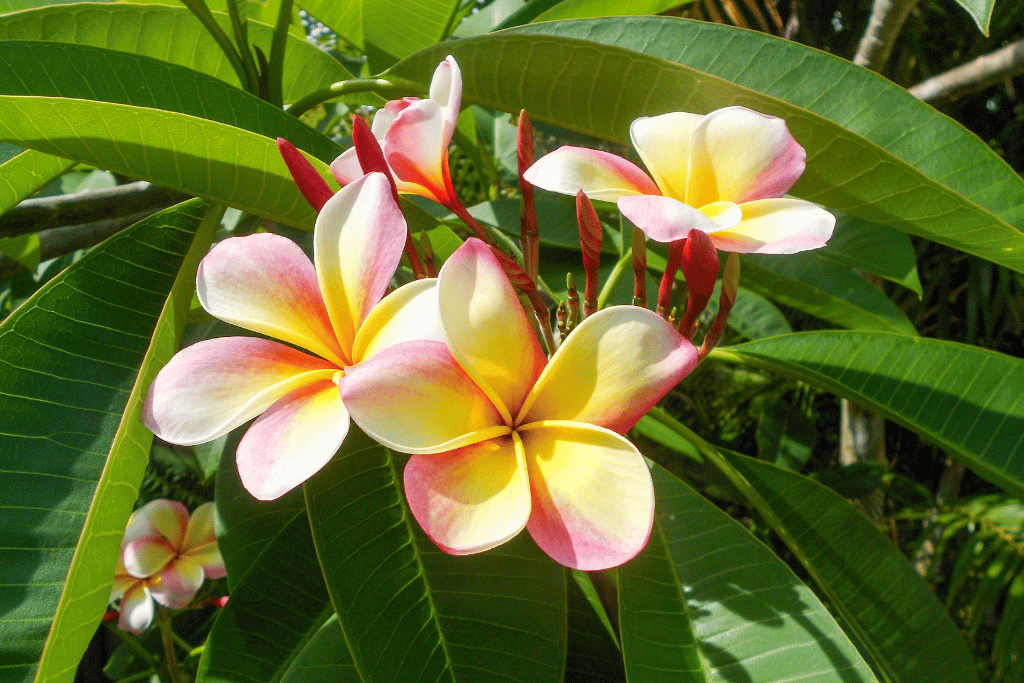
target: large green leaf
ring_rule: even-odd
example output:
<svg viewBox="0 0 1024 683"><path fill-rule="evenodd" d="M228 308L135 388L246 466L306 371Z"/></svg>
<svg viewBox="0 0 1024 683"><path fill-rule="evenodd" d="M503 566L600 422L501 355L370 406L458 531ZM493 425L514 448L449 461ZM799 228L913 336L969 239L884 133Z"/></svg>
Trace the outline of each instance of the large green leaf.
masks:
<svg viewBox="0 0 1024 683"><path fill-rule="evenodd" d="M565 680L574 683L624 683L626 679L621 650L614 631L591 581L592 574L573 570L571 579L567 580L567 650Z"/></svg>
<svg viewBox="0 0 1024 683"><path fill-rule="evenodd" d="M336 616L332 615L302 649L288 668L282 679L282 683L360 683L357 671L353 665Z"/></svg>
<svg viewBox="0 0 1024 683"><path fill-rule="evenodd" d="M153 182L187 193L201 196L293 226L308 229L314 224L315 213L299 192L278 152L275 140L230 126L182 114L126 105L48 97L0 96L0 106L6 114L0 119L0 139ZM328 171L325 163L316 162L323 171Z"/></svg>
<svg viewBox="0 0 1024 683"><path fill-rule="evenodd" d="M886 226L865 221L840 213L837 217L836 228L827 245L816 253L824 257L904 286L921 296L922 289L918 274L913 244L907 235Z"/></svg>
<svg viewBox="0 0 1024 683"><path fill-rule="evenodd" d="M533 23L569 19L637 15L651 15L660 13L678 6L692 3L695 0L564 0L532 19Z"/></svg>
<svg viewBox="0 0 1024 683"><path fill-rule="evenodd" d="M349 2L338 2L334 0L308 0L300 4L312 15L331 28L346 41L367 52L373 70L385 68L402 58L445 39L451 32L456 12L460 4L457 0L418 0L414 3L397 0L353 0Z"/></svg>
<svg viewBox="0 0 1024 683"><path fill-rule="evenodd" d="M898 683L957 683L977 680L969 651L946 612L933 593L898 549L846 499L825 486L786 469L727 451L721 451L708 458L726 474L784 540L827 597L853 640L883 680ZM688 430L657 409L646 420L664 427L663 432L644 426L642 433L689 458L708 454L706 443L693 444L679 437Z"/></svg>
<svg viewBox="0 0 1024 683"><path fill-rule="evenodd" d="M443 554L420 532L404 506L397 475L387 451L364 436L353 426L340 453L304 486L313 534L335 611L362 681L453 680L542 682L561 681L566 649L566 607L564 571L541 553L526 534L498 548L478 555L455 557Z"/></svg>
<svg viewBox="0 0 1024 683"><path fill-rule="evenodd" d="M980 30L985 36L989 36L989 25L995 2L995 0L956 0L956 2L968 12L974 20Z"/></svg>
<svg viewBox="0 0 1024 683"><path fill-rule="evenodd" d="M539 24L517 29L522 33L548 33L615 45L697 69L813 112L872 142L936 180L1018 226L1024 226L1024 184L1014 170L981 139L878 74L830 54L766 34L711 23L662 17L634 17Z"/></svg>
<svg viewBox="0 0 1024 683"><path fill-rule="evenodd" d="M219 544L228 572L230 600L218 617L209 637L200 663L198 682L232 682L275 683L282 680L333 612L314 547L302 490L297 489L274 501L258 502L243 488L233 461L236 440L226 451L217 475L217 509L221 524ZM341 655L348 656L343 642Z"/></svg>
<svg viewBox="0 0 1024 683"><path fill-rule="evenodd" d="M151 57L206 73L235 86L240 85L235 72L214 39L189 10L180 6L91 3L68 5L58 5L0 16L0 40L38 40L71 43L100 47ZM289 35L284 68L284 96L286 102L294 101L306 94L351 76L338 61L300 37ZM274 27L249 19L250 40L269 55ZM214 12L214 16L225 30L231 30L227 14Z"/></svg>
<svg viewBox="0 0 1024 683"><path fill-rule="evenodd" d="M427 49L400 62L387 75L393 79L424 87L438 61L450 52L459 62L464 74L464 101L507 111L528 110L534 119L627 145L629 122L640 116L680 110L704 113L728 105L740 105L785 118L794 136L808 151L808 168L793 190L794 194L867 220L884 224L952 246L1020 271L1024 271L1024 234L993 212L1006 204L990 195L990 185L974 192L975 202L914 165L918 158L946 153L930 145L932 135L907 135L916 126L893 126L892 112L886 109L884 122L926 149L908 162L877 143L817 113L709 73L615 46L559 36L539 35L535 27L572 26L575 22L538 24ZM1006 167L996 175L1012 196L1024 196L1024 183ZM992 152L980 152L962 166L993 166ZM802 72L805 81L824 84L822 72ZM972 135L961 129L956 141L973 148ZM755 46L742 54L759 56ZM1003 212L1017 217L1017 206ZM859 99L852 107L863 108Z"/></svg>
<svg viewBox="0 0 1024 683"><path fill-rule="evenodd" d="M620 624L627 672L644 672L631 680L758 681L786 680L851 682L875 680L863 659L821 602L773 552L756 540L748 530L657 465L652 471L658 502L651 544L635 562L620 569ZM692 651L695 640L701 657Z"/></svg>
<svg viewBox="0 0 1024 683"><path fill-rule="evenodd" d="M84 100L121 104L186 114L253 132L269 138L284 137L297 146L329 164L343 150L325 136L274 106L208 75L152 58L100 48L42 41L0 41L0 94L7 96L27 96ZM112 142L118 139L116 129L111 135Z"/></svg>
<svg viewBox="0 0 1024 683"><path fill-rule="evenodd" d="M742 260L742 281L744 286L770 299L805 312L839 326L854 329L872 329L911 335L917 335L916 331L904 312L871 283L848 267L840 265L813 252L789 255L743 255Z"/></svg>
<svg viewBox="0 0 1024 683"><path fill-rule="evenodd" d="M722 360L752 365L806 381L877 411L928 439L965 463L982 476L1018 496L1024 495L1024 391L1024 360L980 348L947 341L867 331L830 332L804 332L715 350L712 355Z"/></svg>
<svg viewBox="0 0 1024 683"><path fill-rule="evenodd" d="M152 436L138 421L148 382L175 350L191 296L197 262L206 250L218 220L217 212L200 228L207 206L197 200L166 210L109 239L40 290L0 325L0 468L5 474L0 479L0 565L4 566L0 626L5 638L1 675L5 681L31 680L38 661L37 681L70 681L108 602L120 539L139 490Z"/></svg>

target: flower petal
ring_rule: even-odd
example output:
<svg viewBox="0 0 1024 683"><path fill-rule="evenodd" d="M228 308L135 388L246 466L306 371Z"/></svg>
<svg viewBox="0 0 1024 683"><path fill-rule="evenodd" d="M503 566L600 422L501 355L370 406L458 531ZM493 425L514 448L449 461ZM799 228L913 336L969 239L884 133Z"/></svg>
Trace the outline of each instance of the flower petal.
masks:
<svg viewBox="0 0 1024 683"><path fill-rule="evenodd" d="M225 575L224 564L219 551L214 525L215 513L215 504L211 502L200 505L191 515L180 555L203 566L207 578L220 578Z"/></svg>
<svg viewBox="0 0 1024 683"><path fill-rule="evenodd" d="M353 363L358 363L391 346L407 341L420 340L445 342L446 336L441 322L437 292L437 278L424 278L404 285L385 297L372 311L360 328L352 349Z"/></svg>
<svg viewBox="0 0 1024 683"><path fill-rule="evenodd" d="M836 219L832 214L811 203L796 199L780 198L754 201L742 204L743 220L735 227L708 233L716 247L720 250L743 253L791 254L824 246L832 234Z"/></svg>
<svg viewBox="0 0 1024 683"><path fill-rule="evenodd" d="M437 102L428 99L414 102L398 115L386 133L383 145L384 154L399 183L398 190L424 196L442 204L448 204L452 198L447 188L448 184L445 177L449 133L447 129L446 112Z"/></svg>
<svg viewBox="0 0 1024 683"><path fill-rule="evenodd" d="M181 549L190 520L188 510L179 502L163 499L155 499L146 504L135 513L145 519L150 528L169 542L174 549Z"/></svg>
<svg viewBox="0 0 1024 683"><path fill-rule="evenodd" d="M351 147L343 152L331 162L330 168L335 178L342 187L344 187L365 175L362 170L355 148Z"/></svg>
<svg viewBox="0 0 1024 683"><path fill-rule="evenodd" d="M200 565L186 560L180 559L162 571L159 578L151 586L152 598L162 605L171 609L181 609L185 607L192 601L205 579L204 571Z"/></svg>
<svg viewBox="0 0 1024 683"><path fill-rule="evenodd" d="M442 319L452 354L467 372L492 400L508 424L517 415L528 392L544 367L546 359L530 323L505 273L489 247L478 239L470 238L444 263L438 278L438 294Z"/></svg>
<svg viewBox="0 0 1024 683"><path fill-rule="evenodd" d="M676 384L696 366L698 350L654 312L636 306L616 306L598 312L584 320L558 349L536 384L527 401L520 424L545 420L571 420L594 424L624 434Z"/></svg>
<svg viewBox="0 0 1024 683"><path fill-rule="evenodd" d="M714 220L701 211L670 197L641 195L620 198L617 204L620 212L636 225L649 238L667 244L686 237L691 229L698 229L706 233L710 233L722 228Z"/></svg>
<svg viewBox="0 0 1024 683"><path fill-rule="evenodd" d="M513 538L525 527L530 515L530 492L522 444L517 435L511 435L489 440L440 454L413 456L406 465L404 473L405 489L410 508L420 525L440 548L449 554L464 555L488 550Z"/></svg>
<svg viewBox="0 0 1024 683"><path fill-rule="evenodd" d="M322 298L314 266L299 246L287 238L269 232L241 237L229 238L216 245L200 263L197 278L197 294L201 304L213 316L239 326L304 348L341 366L347 359L336 338Z"/></svg>
<svg viewBox="0 0 1024 683"><path fill-rule="evenodd" d="M202 566L206 577L210 579L218 579L226 576L226 571L223 559L216 541L194 547L181 555L181 557Z"/></svg>
<svg viewBox="0 0 1024 683"><path fill-rule="evenodd" d="M406 240L407 227L403 214L393 198L388 178L381 173L371 173L356 180L343 188L329 200L318 216L314 232L314 255L319 283L333 327L342 348L350 352L357 329L370 311L384 296L401 258Z"/></svg>
<svg viewBox="0 0 1024 683"><path fill-rule="evenodd" d="M141 582L134 587L126 591L121 601L118 627L122 630L138 634L146 630L152 622L154 615L154 606L152 597L149 588Z"/></svg>
<svg viewBox="0 0 1024 683"><path fill-rule="evenodd" d="M792 137L784 120L737 106L716 110L706 116L694 134L695 180L704 178L711 182L697 191L692 184L686 202L699 207L716 199L740 203L761 199L781 197L789 190L806 168L806 152Z"/></svg>
<svg viewBox="0 0 1024 683"><path fill-rule="evenodd" d="M635 556L646 544L653 524L654 492L649 470L641 455L629 441L613 432L589 425L559 421L536 423L519 429L525 447L533 498L532 513L527 527L534 540L549 556L567 567L590 571L605 569L620 565Z"/></svg>
<svg viewBox="0 0 1024 683"><path fill-rule="evenodd" d="M270 340L246 337L230 337L205 340L183 349L163 368L151 385L144 405L142 420L147 427L165 441L181 445L192 445L212 440L260 414L281 397L299 387L318 379L331 378L339 370L334 364Z"/></svg>
<svg viewBox="0 0 1024 683"><path fill-rule="evenodd" d="M162 536L140 537L124 547L122 556L125 568L129 575L142 579L152 576L160 571L177 556L177 550Z"/></svg>
<svg viewBox="0 0 1024 683"><path fill-rule="evenodd" d="M663 194L693 205L698 205L688 199L687 190L691 150L694 130L704 117L697 114L681 112L674 112L652 117L641 117L633 121L630 127L630 136L635 148Z"/></svg>
<svg viewBox="0 0 1024 683"><path fill-rule="evenodd" d="M339 448L348 432L349 422L348 412L343 404L336 384L331 379L322 379L303 386L288 394L275 403L254 422L240 441L236 453L238 472L244 487L258 500L273 500L307 480L327 463Z"/></svg>
<svg viewBox="0 0 1024 683"><path fill-rule="evenodd" d="M617 201L620 197L641 194L661 194L657 186L644 171L627 160L607 152L571 146L563 146L537 160L522 176L531 184L550 191L575 196L581 188L591 200Z"/></svg>
<svg viewBox="0 0 1024 683"><path fill-rule="evenodd" d="M384 445L404 453L439 453L509 433L498 412L488 398L456 361L445 344L431 341L411 341L388 348L357 365L347 368L340 385L342 398L354 421L370 436Z"/></svg>
<svg viewBox="0 0 1024 683"><path fill-rule="evenodd" d="M429 92L429 98L439 104L443 110L444 128L444 149L447 150L454 132L458 119L463 88L460 68L453 57L449 55L435 70L431 82Z"/></svg>

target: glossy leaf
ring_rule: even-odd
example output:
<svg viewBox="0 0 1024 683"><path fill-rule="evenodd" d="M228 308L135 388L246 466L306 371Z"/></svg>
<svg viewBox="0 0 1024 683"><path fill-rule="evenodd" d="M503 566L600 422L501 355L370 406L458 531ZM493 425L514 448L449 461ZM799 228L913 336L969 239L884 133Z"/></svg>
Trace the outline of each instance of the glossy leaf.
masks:
<svg viewBox="0 0 1024 683"><path fill-rule="evenodd" d="M578 251L580 247L579 235L575 208L570 204L548 196L536 197L535 205L538 211L540 240L541 245L564 248ZM519 215L521 200L517 198L503 198L468 207L471 215L481 221L499 228L517 240L521 232ZM609 240L605 240L602 245L603 252L614 253L614 247Z"/></svg>
<svg viewBox="0 0 1024 683"><path fill-rule="evenodd" d="M741 259L742 281L745 287L767 298L805 312L838 326L853 329L872 329L916 336L916 330L905 314L874 285L848 267L840 265L811 252L784 256L764 255L744 255Z"/></svg>
<svg viewBox="0 0 1024 683"><path fill-rule="evenodd" d="M184 114L250 131L275 140L280 136L328 164L343 150L328 138L272 105L212 77L155 59L101 48L37 41L0 41L0 93L6 96L67 98L136 106ZM118 141L117 131L112 131L111 141Z"/></svg>
<svg viewBox="0 0 1024 683"><path fill-rule="evenodd" d="M242 487L234 462L235 441L227 450L218 472L216 501L222 529L218 542L227 567L230 601L218 616L203 652L198 678L199 683L232 682L274 683L281 681L333 612L314 547L302 490L295 490L274 501L258 502ZM348 656L343 641L341 654Z"/></svg>
<svg viewBox="0 0 1024 683"><path fill-rule="evenodd" d="M561 681L565 657L565 572L540 552L526 534L487 553L461 557L446 556L421 533L404 506L397 473L386 450L353 428L339 454L304 487L317 551L334 607L362 682L421 680Z"/></svg>
<svg viewBox="0 0 1024 683"><path fill-rule="evenodd" d="M361 683L353 665L336 615L332 615L306 644L294 659L281 679L282 683Z"/></svg>
<svg viewBox="0 0 1024 683"><path fill-rule="evenodd" d="M947 341L865 331L798 333L715 350L712 355L722 360L752 365L802 380L877 411L917 433L963 461L978 474L1017 496L1024 495L1024 395L1018 389L1024 385L1024 360L980 348Z"/></svg>
<svg viewBox="0 0 1024 683"><path fill-rule="evenodd" d="M299 192L279 155L275 140L230 126L182 114L126 105L46 97L0 97L5 116L0 121L0 139L147 180L188 193L209 198L292 226L310 229L316 214ZM327 173L326 165L319 161L322 172Z"/></svg>
<svg viewBox="0 0 1024 683"><path fill-rule="evenodd" d="M597 595L592 580L593 575L607 582L608 578L572 569L567 583L568 622L567 627L567 653L565 673L566 680L575 683L625 683L626 676L621 654L621 648L603 605Z"/></svg>
<svg viewBox="0 0 1024 683"><path fill-rule="evenodd" d="M626 588L620 599L620 623L628 672L634 667L645 672L642 680L681 680L682 669L695 669L690 642L697 641L703 668L694 674L694 680L721 681L876 681L871 671L821 602L770 549L761 544L740 524L657 465L652 471L658 500L656 515L658 539L636 569L628 566L618 571L626 574ZM653 610L659 613L660 628L633 628L649 622L636 620L628 612L649 613ZM676 669L672 677L655 678L661 667Z"/></svg>
<svg viewBox="0 0 1024 683"><path fill-rule="evenodd" d="M43 287L0 325L0 469L6 473L0 480L0 565L4 566L0 626L5 636L4 675L29 679L37 666L36 681L70 681L109 600L119 543L142 481L152 436L139 421L146 386L177 347L199 259L206 251L220 214L200 225L206 213L206 203L197 200L161 212L114 236Z"/></svg>
<svg viewBox="0 0 1024 683"><path fill-rule="evenodd" d="M695 0L643 0L639 1L635 0L564 0L532 19L531 22L538 22L597 17L604 17L657 14L673 8L690 4Z"/></svg>
<svg viewBox="0 0 1024 683"><path fill-rule="evenodd" d="M465 73L463 101L512 112L526 107L533 119L626 145L630 121L640 116L673 111L708 112L728 105L741 105L786 119L791 132L808 153L808 168L791 193L867 220L880 223L957 248L1024 272L1024 234L1005 220L1023 223L1024 201L1007 207L1005 198L990 191L993 177L1008 196L1024 198L1024 182L972 135L957 125L951 133L943 121L944 147L929 145L939 133L909 136L915 149L903 159L878 143L815 112L709 73L616 46L542 33L573 33L577 22L535 24L421 51L395 66L388 75L424 86L438 60L450 51ZM973 149L977 157L966 160L959 149L947 155L957 162L956 173L970 165L973 184L953 183L954 168L935 169L920 159L942 157L948 144ZM817 71L799 71L803 87L812 86L814 97L821 99L824 85L835 85L837 65ZM885 90L886 104L876 111L889 129L903 133L920 125L893 125L893 112L910 94ZM625 46L648 45L652 37L639 24L613 17L618 37L627 25L633 37L619 41ZM765 60L757 42L744 51L729 51L748 65L751 59ZM677 53L682 38L670 31L660 34ZM772 39L759 33L745 32L769 45ZM977 166L994 170L990 175L974 175ZM865 108L859 98L847 106L859 111ZM814 51L790 42L790 47L804 54ZM650 19L685 24L682 20ZM888 99L897 100L890 109Z"/></svg>
<svg viewBox="0 0 1024 683"><path fill-rule="evenodd" d="M995 2L995 0L956 0L956 2L968 12L977 25L979 29L985 36L989 36L989 25Z"/></svg>
<svg viewBox="0 0 1024 683"><path fill-rule="evenodd" d="M899 284L915 292L920 297L922 293L913 245L907 235L887 226L865 221L840 213L837 217L836 229L827 245L816 252L820 256Z"/></svg>
<svg viewBox="0 0 1024 683"><path fill-rule="evenodd" d="M155 58L211 75L236 87L240 85L236 74L216 42L190 11L179 5L174 7L156 4L96 3L51 6L0 16L0 40L37 40L70 43L106 48ZM351 76L338 61L298 36L289 35L283 77L285 102L291 102L310 92ZM248 23L251 41L269 55L273 31L273 26L250 19ZM231 30L227 14L214 11L213 16L227 32Z"/></svg>
<svg viewBox="0 0 1024 683"><path fill-rule="evenodd" d="M4 178L0 186L0 214L4 213L74 166L75 162L31 150L27 150L0 165L0 177ZM0 238L0 252L14 259L29 269L34 269L39 263L39 240L36 233L9 238Z"/></svg>

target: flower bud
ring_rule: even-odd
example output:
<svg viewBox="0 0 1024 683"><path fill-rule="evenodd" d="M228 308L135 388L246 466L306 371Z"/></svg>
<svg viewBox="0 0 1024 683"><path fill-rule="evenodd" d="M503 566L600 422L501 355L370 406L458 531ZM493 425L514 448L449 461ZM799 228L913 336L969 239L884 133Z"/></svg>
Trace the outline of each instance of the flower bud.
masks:
<svg viewBox="0 0 1024 683"><path fill-rule="evenodd" d="M280 137L277 140L279 151L294 181L309 204L318 212L334 194L329 185L304 155L288 141Z"/></svg>

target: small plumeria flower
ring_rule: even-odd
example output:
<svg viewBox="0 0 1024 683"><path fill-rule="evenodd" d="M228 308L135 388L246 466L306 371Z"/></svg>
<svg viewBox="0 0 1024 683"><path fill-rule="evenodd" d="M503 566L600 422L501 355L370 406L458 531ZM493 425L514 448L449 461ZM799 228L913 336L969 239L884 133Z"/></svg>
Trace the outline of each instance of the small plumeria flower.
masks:
<svg viewBox="0 0 1024 683"><path fill-rule="evenodd" d="M653 522L654 494L649 468L638 451L623 435L698 362L696 349L655 313L635 306L614 306L587 317L560 346L548 362L501 264L488 246L472 237L449 258L438 275L438 297L446 342L416 341L395 345L346 372L342 394L353 418L367 434L396 451L413 454L404 471L405 490L413 515L442 551L458 555L480 552L502 544L526 529L547 554L565 566L588 570L610 568L633 558L647 542Z"/></svg>
<svg viewBox="0 0 1024 683"><path fill-rule="evenodd" d="M168 608L180 609L191 603L206 578L215 579L225 576L224 564L218 548L214 527L214 503L203 504L190 516L184 506L177 502L160 499L148 503L131 515L121 547L111 600L121 600L119 628L139 634L151 624L154 614L154 601Z"/></svg>
<svg viewBox="0 0 1024 683"><path fill-rule="evenodd" d="M686 238L693 227L707 233L717 248L728 252L786 254L822 247L831 235L836 221L833 215L811 203L783 197L805 170L806 151L793 139L784 120L734 105L703 115L679 112L635 119L630 128L632 142L652 176L630 162L606 152L566 145L539 159L524 175L530 183L550 191L574 195L581 189L592 199L616 201L620 212L653 240L670 243Z"/></svg>

